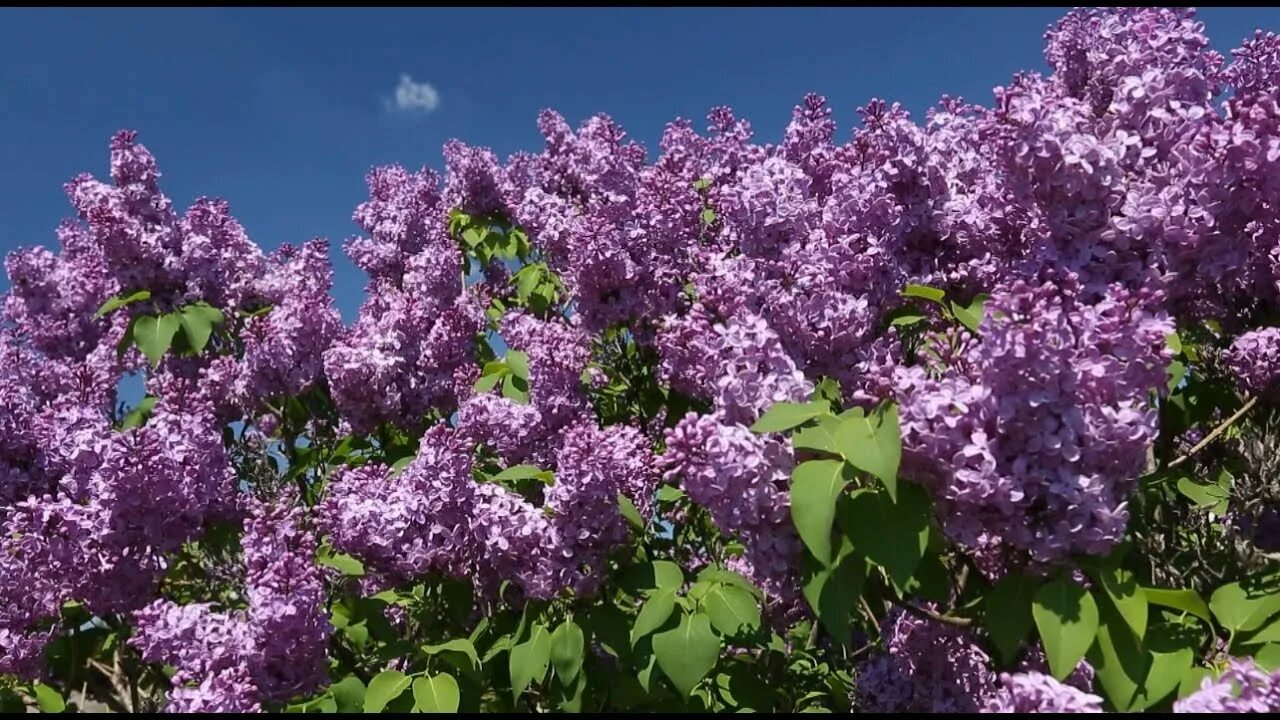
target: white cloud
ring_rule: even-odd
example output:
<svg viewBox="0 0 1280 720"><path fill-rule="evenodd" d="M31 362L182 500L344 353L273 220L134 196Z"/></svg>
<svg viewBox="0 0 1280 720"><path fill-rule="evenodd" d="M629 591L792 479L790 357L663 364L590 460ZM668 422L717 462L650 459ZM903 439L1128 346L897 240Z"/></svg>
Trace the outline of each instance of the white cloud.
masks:
<svg viewBox="0 0 1280 720"><path fill-rule="evenodd" d="M395 91L394 99L387 103L389 107L398 111L428 113L432 112L439 106L440 100L438 92L431 84L424 82L415 82L410 75L402 73Z"/></svg>

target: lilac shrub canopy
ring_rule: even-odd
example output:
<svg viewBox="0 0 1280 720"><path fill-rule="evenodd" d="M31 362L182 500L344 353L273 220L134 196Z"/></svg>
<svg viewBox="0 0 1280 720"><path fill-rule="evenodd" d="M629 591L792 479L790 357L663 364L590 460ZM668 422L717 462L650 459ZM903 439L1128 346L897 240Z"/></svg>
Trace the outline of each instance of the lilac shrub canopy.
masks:
<svg viewBox="0 0 1280 720"><path fill-rule="evenodd" d="M739 710L922 712L1280 712L1280 524L1280 415L1280 36L1260 31L1226 58L1214 52L1192 10L1074 9L1044 35L1050 74L1018 73L983 106L945 95L919 123L897 104L873 98L843 134L822 96L804 97L778 145L754 143L751 123L718 106L700 134L689 120L671 121L653 154L603 114L575 126L551 109L536 118L545 148L501 160L488 149L447 142L444 172L375 167L343 251L369 278L357 319L345 328L333 302L329 243L322 238L264 253L221 200L199 198L183 212L161 190L157 161L130 130L110 139L110 178L79 175L65 186L75 215L57 228L58 247L11 252L4 264L12 285L0 310L0 706L102 703L114 711ZM144 400L121 406L120 381L141 377Z"/></svg>

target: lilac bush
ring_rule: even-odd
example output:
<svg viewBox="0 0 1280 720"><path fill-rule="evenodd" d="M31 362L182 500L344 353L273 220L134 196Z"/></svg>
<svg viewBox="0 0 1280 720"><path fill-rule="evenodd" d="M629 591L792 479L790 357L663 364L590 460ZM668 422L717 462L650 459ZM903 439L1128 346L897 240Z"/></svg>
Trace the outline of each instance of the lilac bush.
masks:
<svg viewBox="0 0 1280 720"><path fill-rule="evenodd" d="M643 711L1075 712L1276 710L1272 675L1280 665L1280 566L1265 533L1237 533L1240 518L1267 517L1280 503L1274 476L1280 393L1280 37L1261 31L1223 58L1189 9L1074 9L1045 33L1048 74L1018 73L985 105L946 96L917 123L899 104L871 98L844 135L824 97L803 97L777 145L755 142L751 124L724 106L711 109L704 134L685 118L668 123L654 155L604 114L574 125L551 109L536 118L545 147L506 158L455 140L444 145L444 170L375 167L343 252L369 277L357 318L344 327L333 301L329 242L315 238L268 253L252 241L224 201L200 197L183 213L161 189L157 161L129 130L111 138L109 179L80 175L65 186L75 215L57 228L57 246L11 252L0 324L0 707L174 712Z"/></svg>

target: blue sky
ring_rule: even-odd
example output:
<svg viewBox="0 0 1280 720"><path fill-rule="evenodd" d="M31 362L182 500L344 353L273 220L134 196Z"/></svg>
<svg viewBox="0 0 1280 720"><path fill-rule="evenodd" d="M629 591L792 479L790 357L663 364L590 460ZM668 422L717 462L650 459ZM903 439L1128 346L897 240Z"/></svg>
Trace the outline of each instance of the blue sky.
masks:
<svg viewBox="0 0 1280 720"><path fill-rule="evenodd" d="M987 105L991 90L1020 69L1044 70L1042 32L1065 8L987 9L466 9L238 9L142 10L4 9L0 18L0 253L31 244L55 244L54 227L71 211L60 188L79 171L106 177L108 137L119 128L133 128L159 158L165 190L182 209L200 194L226 198L252 237L266 248L323 235L333 241L338 303L348 323L355 317L365 279L339 252L340 241L357 232L350 213L366 196L362 178L373 164L441 165L440 148L449 137L491 147L502 157L517 149L540 150L535 115L543 107L559 109L574 125L595 112L607 112L653 152L665 123L678 116L692 118L700 129L709 107L726 104L751 120L761 141L779 140L794 105L810 90L829 96L844 138L855 123L856 107L877 96L902 102L917 118L945 92ZM1205 8L1200 13L1217 48L1225 54L1256 27L1280 30L1280 10L1269 8ZM405 110L394 102L404 75L414 84L404 86Z"/></svg>

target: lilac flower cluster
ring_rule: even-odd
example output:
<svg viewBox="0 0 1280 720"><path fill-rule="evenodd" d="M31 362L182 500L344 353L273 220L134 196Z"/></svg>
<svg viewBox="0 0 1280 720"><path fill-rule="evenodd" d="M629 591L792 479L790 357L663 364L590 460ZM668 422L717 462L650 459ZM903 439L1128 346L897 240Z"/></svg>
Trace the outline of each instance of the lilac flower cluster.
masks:
<svg viewBox="0 0 1280 720"><path fill-rule="evenodd" d="M171 712L261 712L265 704L283 702L323 686L327 681L327 653L329 630L322 573L315 562L316 544L313 534L301 528L302 514L299 509L257 503L245 524L244 545L246 610L217 611L208 603L181 605L161 598L134 613L137 633L130 641L147 661L167 663L175 667L168 707Z"/></svg>
<svg viewBox="0 0 1280 720"><path fill-rule="evenodd" d="M895 607L882 622L883 653L863 662L857 670L853 700L856 708L864 712L988 712L1077 711L1068 708L1096 706L1101 700L1089 694L1093 681L1093 668L1083 660L1063 684L1043 675L1047 670L1043 649L1034 646L1021 662L1017 674L995 673L993 660L982 648L974 631L924 619Z"/></svg>
<svg viewBox="0 0 1280 720"><path fill-rule="evenodd" d="M464 289L461 252L447 232L449 206L445 206L437 175L428 168L413 174L398 166L375 169L368 177L370 199L358 207L353 218L371 237L353 238L344 247L353 261L370 276L366 300L355 323L324 352L324 368L333 398L356 432L365 432L384 422L419 428L434 407L452 412L458 402L453 380L456 370L471 361L472 341L483 325L483 308L475 294Z"/></svg>
<svg viewBox="0 0 1280 720"><path fill-rule="evenodd" d="M492 598L502 580L511 580L528 597L549 598L566 589L589 594L599 582L608 551L629 537L619 506L619 495L628 497L638 508L648 508L657 480L654 461L647 439L634 428L623 426L598 427L590 422L566 429L554 457L554 479L541 508L498 484L473 481L472 445L465 433L438 424L424 434L418 455L396 478L383 466L374 465L339 471L316 513L317 524L337 549L362 559L368 568L395 582L433 573L473 580L478 589Z"/></svg>
<svg viewBox="0 0 1280 720"><path fill-rule="evenodd" d="M980 711L986 713L1103 713L1100 697L1055 680L1052 676L1033 671L1013 674L1005 673L1000 674L1000 687Z"/></svg>
<svg viewBox="0 0 1280 720"><path fill-rule="evenodd" d="M1273 391L1275 382L1280 379L1280 328L1270 327L1244 333L1237 337L1221 358L1228 369L1232 372L1243 391L1253 394L1267 394Z"/></svg>
<svg viewBox="0 0 1280 720"><path fill-rule="evenodd" d="M942 370L921 365L899 369L894 381L900 402L906 473L931 488L948 533L957 541L980 552L1026 551L1035 562L1061 561L1074 551L1102 555L1123 535L1127 520L1124 502L1144 468L1145 452L1157 435L1156 414L1146 401L1149 393L1165 384L1165 366L1171 357L1165 338L1174 329L1146 293L1111 286L1095 305L1081 302L1071 282L1034 286L1018 283L991 296L978 341L966 335L935 339L962 343Z"/></svg>
<svg viewBox="0 0 1280 720"><path fill-rule="evenodd" d="M0 671L33 676L43 643L53 636L47 621L58 620L63 604L75 600L94 613L128 612L146 603L166 568L166 556L200 533L205 522L235 513L234 483L211 407L188 406L180 410L160 403L146 426L121 433L113 431L106 417L79 406L51 407L29 421L39 449L35 458L35 477L25 481L29 495L5 507L0 544L0 584L7 600L0 612Z"/></svg>
<svg viewBox="0 0 1280 720"><path fill-rule="evenodd" d="M0 671L34 676L41 647L52 637L63 605L74 600L93 613L125 613L150 601L170 555L213 520L235 518L240 512L234 472L222 441L224 422L254 411L262 399L300 392L322 380L321 354L341 325L329 291L331 275L325 242L317 241L268 256L250 241L223 201L200 199L182 216L159 188L156 161L131 132L121 132L111 141L111 183L79 175L66 189L79 218L58 228L59 254L40 247L11 253L5 264L13 285L0 304L0 427L5 437L0 442L0 586L7 601L0 613ZM111 426L118 384L125 375L141 369L141 355L133 349L118 357L117 349L133 316L171 310L197 300L219 308L241 346L219 345L194 358L169 354L145 382L157 400L146 425L118 433ZM95 313L110 297L146 290L151 296L100 318Z"/></svg>
<svg viewBox="0 0 1280 720"><path fill-rule="evenodd" d="M858 110L861 125L842 141L823 97L805 97L778 144L754 143L750 123L716 107L702 135L685 119L667 125L654 159L604 114L574 127L552 110L537 117L545 148L506 159L454 140L444 147L445 171L375 168L345 253L370 277L357 321L344 329L332 300L328 244L320 239L263 253L220 200L201 198L182 214L161 191L156 159L127 131L112 138L110 182L79 175L66 188L77 217L58 227L58 248L13 252L4 263L13 288L0 299L0 649L0 671L34 678L65 603L136 618L143 655L176 666L172 709L225 711L267 708L323 684L327 630L313 532L364 562L375 583L396 584L431 574L470 579L490 599L505 580L528 598L595 591L611 551L629 536L620 494L649 518L660 472L744 549L727 563L760 584L775 607L798 603L799 542L788 514L794 454L787 437L748 429L773 403L806 401L824 378L834 379L849 405L899 404L905 477L929 488L945 532L993 572L1109 551L1125 533L1128 500L1158 433L1152 396L1165 392L1174 326L1217 324L1231 341L1221 356L1246 393L1270 396L1280 373L1280 330L1257 325L1280 310L1280 37L1259 33L1226 59L1214 51L1191 10L1163 8L1075 9L1045 35L1049 75L1021 74L996 90L989 108L946 96L917 124L902 107L875 98ZM246 497L221 436L228 423L254 418L269 436L283 421L269 401L310 392L333 399L344 435L420 437L416 458L399 473L380 463L338 469L310 512L253 504L245 535L247 609L154 599L169 558L211 522L241 519ZM859 707L899 710L1095 710L1085 675L1063 686L1040 675L1033 656L1019 674L998 676L973 634L895 612L885 623L886 653L862 665L858 682ZM662 436L598 417L592 399L620 377L595 367L600 337L615 331L658 359L649 372L708 411L686 413ZM512 269L491 261L470 281L449 221L453 211L522 230L568 294L546 313L492 302L511 295ZM218 308L226 320L203 353L168 353L155 369L123 341L135 320L199 302ZM1240 662L1179 707L1273 707L1269 675ZM479 343L493 333L528 359L528 402L496 388L478 393ZM930 285L963 307L989 293L977 332L957 328L938 307L901 297L906 284ZM139 372L156 404L144 426L113 429L119 382ZM552 472L553 482L528 497L483 477L525 463ZM98 318L104 301L145 292L148 296Z"/></svg>
<svg viewBox="0 0 1280 720"><path fill-rule="evenodd" d="M1233 658L1224 673L1217 677L1207 677L1202 681L1200 689L1175 703L1174 713L1271 713L1280 712L1280 673L1270 673L1260 669L1251 658Z"/></svg>

